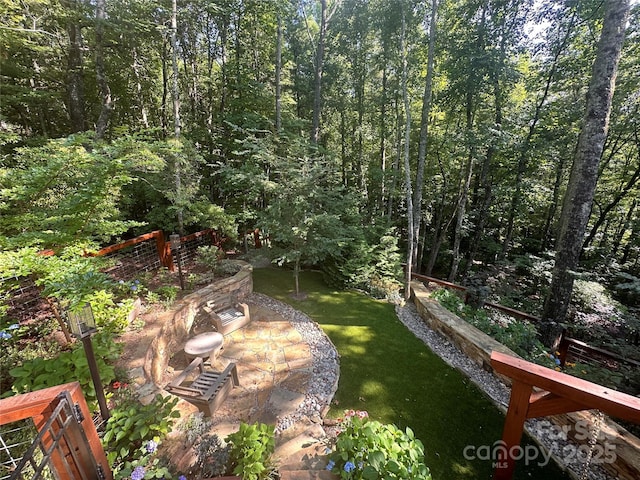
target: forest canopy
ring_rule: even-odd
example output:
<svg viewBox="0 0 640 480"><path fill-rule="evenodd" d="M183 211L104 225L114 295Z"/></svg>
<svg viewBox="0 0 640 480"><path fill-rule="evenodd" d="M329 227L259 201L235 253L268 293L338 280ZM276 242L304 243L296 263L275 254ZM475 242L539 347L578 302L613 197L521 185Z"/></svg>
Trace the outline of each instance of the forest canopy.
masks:
<svg viewBox="0 0 640 480"><path fill-rule="evenodd" d="M28 1L6 0L0 6L0 213L0 245L6 252L28 246L50 248L82 241L98 244L158 228L186 233L211 226L236 236L259 227L275 240L281 262L321 265L334 280L364 286L396 276L400 249L415 273L435 274L459 282L501 262L553 261L565 196L577 149L606 12L627 1L438 0L220 0L102 0ZM640 297L640 5L631 1L602 148L595 165L596 182L584 232L573 232L580 242L579 261L570 275L591 274L611 286L632 309Z"/></svg>

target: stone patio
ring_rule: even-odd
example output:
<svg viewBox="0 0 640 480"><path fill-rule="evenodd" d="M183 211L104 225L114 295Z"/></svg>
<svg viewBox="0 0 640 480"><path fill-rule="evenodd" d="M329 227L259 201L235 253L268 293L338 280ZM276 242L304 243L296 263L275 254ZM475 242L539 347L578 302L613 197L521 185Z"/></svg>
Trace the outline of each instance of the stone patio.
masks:
<svg viewBox="0 0 640 480"><path fill-rule="evenodd" d="M220 372L233 361L237 366L240 385L232 390L223 404L210 419L212 426L210 432L222 438L236 430L241 422L251 423L258 422L276 425L276 460L281 472L281 479L334 478L329 472L323 471L326 464L324 440L326 436L322 424L322 417L328 409L328 405L321 415L313 418L306 416L295 415L304 401L313 375L313 356L311 348L291 322L271 309L249 302L252 320L248 325L225 336L223 348L211 367ZM178 470L186 472L196 459L193 449L185 444L183 431L177 429L168 436L163 445ZM165 378L174 378L189 364L184 352L180 350L170 359ZM137 378L136 383L143 398L151 398L157 393L167 394L142 378ZM190 334L195 335L212 329L206 316L198 314ZM198 412L198 408L181 399L177 406L181 414L181 422ZM134 377L142 372L141 367L130 372ZM293 417L295 421L282 422Z"/></svg>

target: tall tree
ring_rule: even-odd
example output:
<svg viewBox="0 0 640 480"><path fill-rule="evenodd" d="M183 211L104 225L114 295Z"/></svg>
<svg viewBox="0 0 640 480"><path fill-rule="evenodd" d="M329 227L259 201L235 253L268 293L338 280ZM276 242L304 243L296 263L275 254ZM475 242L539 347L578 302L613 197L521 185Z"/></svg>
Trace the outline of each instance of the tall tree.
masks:
<svg viewBox="0 0 640 480"><path fill-rule="evenodd" d="M102 106L99 117L96 124L96 138L100 139L103 138L107 128L112 109L112 104L111 93L106 75L104 59L104 30L106 18L106 0L97 0L96 4L95 47L96 53L95 66L97 83L99 87L102 99Z"/></svg>
<svg viewBox="0 0 640 480"><path fill-rule="evenodd" d="M576 152L567 189L564 198L555 262L550 292L545 301L541 332L543 341L547 346L556 347L561 335L561 323L565 321L572 293L575 271L578 266L583 240L590 214L598 175L598 169L607 134L618 65L621 53L629 10L629 0L607 0L604 5L604 19L588 92L584 123L578 140Z"/></svg>
<svg viewBox="0 0 640 480"><path fill-rule="evenodd" d="M80 7L75 0L66 0L62 3L69 9L67 24L67 32L69 40L69 45L67 61L67 75L68 108L71 124L71 132L77 132L84 131L86 126L85 113L84 82L84 77L83 44Z"/></svg>
<svg viewBox="0 0 640 480"><path fill-rule="evenodd" d="M408 51L406 35L406 12L404 4L402 10L402 22L400 40L400 47L402 63L402 78L401 85L405 117L404 151L403 156L404 160L405 180L406 197L407 207L407 222L408 230L406 272L405 299L409 299L411 293L410 285L412 276L413 249L415 245L414 239L413 198L410 162L410 143L411 121L411 108L407 82L408 72Z"/></svg>
<svg viewBox="0 0 640 480"><path fill-rule="evenodd" d="M311 140L314 145L317 145L320 139L321 132L321 128L320 124L321 120L322 98L322 85L324 61L325 51L326 37L330 21L338 7L341 0L334 0L329 12L328 0L320 0L321 7L320 18L320 26L318 39L316 47L316 51L314 69L314 96L312 125Z"/></svg>
<svg viewBox="0 0 640 480"><path fill-rule="evenodd" d="M436 30L437 13L438 5L438 0L432 0L431 11L429 25L427 68L422 104L419 144L416 175L416 182L414 191L413 206L414 210L413 215L413 241L411 262L415 270L418 266L418 245L420 237L420 228L422 216L422 203L425 163L427 148L429 116L430 117L433 85Z"/></svg>
<svg viewBox="0 0 640 480"><path fill-rule="evenodd" d="M180 106L180 99L178 79L178 69L177 32L177 0L172 0L171 31L172 61L172 92L174 119L174 138L179 141L181 129ZM178 228L180 234L184 235L184 226L183 211L180 202L182 195L181 165L176 156L176 160L174 166L174 172L176 196L179 199L177 203L178 208L177 210Z"/></svg>

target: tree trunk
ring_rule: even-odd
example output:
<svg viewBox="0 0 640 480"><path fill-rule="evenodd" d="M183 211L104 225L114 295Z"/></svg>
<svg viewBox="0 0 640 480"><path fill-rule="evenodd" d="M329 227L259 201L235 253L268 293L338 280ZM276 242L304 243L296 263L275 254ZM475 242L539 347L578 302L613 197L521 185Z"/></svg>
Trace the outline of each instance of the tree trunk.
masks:
<svg viewBox="0 0 640 480"><path fill-rule="evenodd" d="M324 60L324 53L326 36L330 20L337 8L340 0L335 0L330 13L327 12L328 7L327 0L321 0L321 15L318 41L316 50L314 70L314 98L312 118L312 128L311 141L314 146L319 143L321 135L321 127L320 123L321 119L322 99L322 83Z"/></svg>
<svg viewBox="0 0 640 480"><path fill-rule="evenodd" d="M410 103L407 84L408 70L406 32L406 21L404 9L402 15L402 22L400 42L400 50L402 53L402 91L405 114L404 154L405 184L406 191L407 211L408 238L407 243L406 277L405 294L405 299L409 299L411 295L410 285L412 276L413 257L414 259L413 250L415 246L414 236L413 199L410 163L410 140L411 118Z"/></svg>
<svg viewBox="0 0 640 480"><path fill-rule="evenodd" d="M280 134L282 122L281 105L281 81L282 59L282 20L280 14L278 14L277 23L276 53L275 72L275 129L277 134Z"/></svg>
<svg viewBox="0 0 640 480"><path fill-rule="evenodd" d="M605 4L604 20L587 96L587 101L583 126L578 140L576 152L563 204L559 238L550 291L546 299L541 328L541 336L544 344L555 349L560 337L558 326L565 322L571 298L574 279L574 272L577 268L584 236L591 209L598 176L598 168L607 133L618 64L620 57L629 10L629 0L607 0Z"/></svg>
<svg viewBox="0 0 640 480"><path fill-rule="evenodd" d="M528 158L530 145L542 113L542 109L546 103L557 69L560 57L562 53L566 48L575 23L577 13L574 8L570 21L554 55L550 70L546 78L545 87L542 95L536 105L533 117L530 122L527 134L519 151L516 172L515 188L510 207L509 212L506 231L500 255L501 259L505 258L511 247L514 231L515 218L519 213L520 205L522 201L522 187L524 176L528 168Z"/></svg>
<svg viewBox="0 0 640 480"><path fill-rule="evenodd" d="M386 171L387 167L386 163L387 153L386 139L387 131L386 123L387 109L387 66L386 62L387 56L387 42L384 40L383 49L382 87L382 98L380 112L380 143L379 147L380 163L380 168L381 172L380 177L380 185L378 197L378 205L375 211L384 214L385 198L387 190L386 187Z"/></svg>
<svg viewBox="0 0 640 480"><path fill-rule="evenodd" d="M84 97L83 68L82 43L82 36L81 27L78 21L75 17L77 8L75 1L67 1L62 4L72 11L67 28L69 43L67 81L68 105L72 132L80 132L85 130Z"/></svg>
<svg viewBox="0 0 640 480"><path fill-rule="evenodd" d="M461 184L459 197L457 205L457 213L455 230L454 235L454 242L452 256L452 263L448 278L448 282L453 282L456 278L461 258L460 250L460 246L463 232L462 232L469 189L473 172L473 154L470 152L464 172L464 176Z"/></svg>
<svg viewBox="0 0 640 480"><path fill-rule="evenodd" d="M560 191L565 164L564 156L560 154L559 159L557 164L551 206L550 204L541 239L541 251L547 250L551 244L552 236L552 224L556 214L560 200Z"/></svg>
<svg viewBox="0 0 640 480"><path fill-rule="evenodd" d="M141 116L140 121L145 128L149 128L149 124L147 111L144 99L140 73L137 53L137 49L134 48L132 52L133 60L132 68L136 81L136 88L137 100L139 103L140 112Z"/></svg>
<svg viewBox="0 0 640 480"><path fill-rule="evenodd" d="M400 109L399 102L400 102L396 91L396 96L394 104L395 114L395 126L396 146L396 150L392 167L392 177L391 186L388 193L387 208L387 218L390 223L392 221L394 206L394 202L396 194L398 180L400 159L401 159L402 153L401 147L402 143L401 138L402 138Z"/></svg>
<svg viewBox="0 0 640 480"><path fill-rule="evenodd" d="M112 111L112 103L111 94L106 74L104 62L104 26L106 19L106 0L96 0L96 25L95 29L96 45L96 78L100 91L102 99L102 106L100 114L96 124L96 139L101 139L104 137Z"/></svg>
<svg viewBox="0 0 640 480"><path fill-rule="evenodd" d="M592 242L599 228L603 225L609 214L626 196L636 184L640 178L640 164L638 164L635 171L622 189L618 192L610 203L608 203L604 209L602 209L598 217L584 243L582 250L586 249Z"/></svg>
<svg viewBox="0 0 640 480"><path fill-rule="evenodd" d="M413 207L414 211L413 216L413 235L414 245L412 248L413 255L411 261L414 269L417 268L418 244L420 236L420 229L422 213L422 197L426 154L428 135L428 125L431 107L434 61L434 56L436 36L436 27L438 0L433 0L430 20L427 68L423 98L421 117L420 135L416 175L416 181L413 200Z"/></svg>
<svg viewBox="0 0 640 480"><path fill-rule="evenodd" d="M327 0L321 0L321 17L319 37L316 49L314 72L314 97L312 119L312 127L311 140L312 144L317 145L320 138L320 121L322 94L321 90L322 84L322 78L324 55L325 38L326 32Z"/></svg>
<svg viewBox="0 0 640 480"><path fill-rule="evenodd" d="M629 227L633 218L633 215L638 203L637 199L632 202L632 204L628 211L623 224L617 233L612 246L610 254L610 259L615 259L625 233Z"/></svg>
<svg viewBox="0 0 640 480"><path fill-rule="evenodd" d="M172 90L174 117L174 136L176 140L180 138L181 129L180 116L180 106L178 76L179 73L178 66L177 38L177 0L172 0L171 34L172 56L172 65L173 75ZM182 184L181 173L180 154L176 154L175 159L174 171L175 173L175 180L177 211L178 229L180 234L184 235L184 224L182 206Z"/></svg>

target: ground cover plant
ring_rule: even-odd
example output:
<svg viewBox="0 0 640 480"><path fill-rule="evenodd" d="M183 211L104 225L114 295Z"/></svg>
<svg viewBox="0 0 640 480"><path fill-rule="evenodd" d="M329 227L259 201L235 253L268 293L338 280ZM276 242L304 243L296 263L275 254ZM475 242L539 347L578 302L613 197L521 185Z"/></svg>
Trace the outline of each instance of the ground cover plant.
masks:
<svg viewBox="0 0 640 480"><path fill-rule="evenodd" d="M292 297L291 271L280 269L254 269L254 290L282 301L307 314L323 328L340 353L340 383L329 416L341 417L345 409L366 410L371 418L382 423L392 423L402 430L409 426L425 446L425 462L434 478L459 479L491 478L492 468L490 461L464 460L463 451L466 445L491 445L501 438L504 417L486 396L460 372L449 366L431 351L399 322L391 304L376 300L354 291L339 291L327 287L320 272L302 272L300 287L307 295L303 301ZM533 465L518 465L515 478L568 478L554 466L541 467Z"/></svg>

